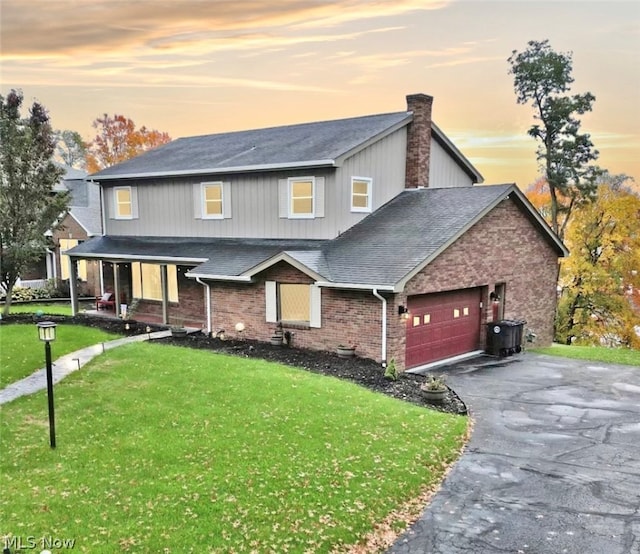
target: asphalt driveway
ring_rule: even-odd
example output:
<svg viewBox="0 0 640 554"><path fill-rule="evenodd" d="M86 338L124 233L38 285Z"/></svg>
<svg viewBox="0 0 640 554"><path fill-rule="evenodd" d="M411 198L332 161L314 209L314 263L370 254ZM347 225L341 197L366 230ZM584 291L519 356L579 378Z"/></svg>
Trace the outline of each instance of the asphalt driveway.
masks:
<svg viewBox="0 0 640 554"><path fill-rule="evenodd" d="M475 421L474 432L466 450L421 518L389 551L393 553L485 554L502 553L597 554L640 553L640 368L564 359L527 353L512 358L505 364L471 362L443 370L451 387L465 400Z"/></svg>

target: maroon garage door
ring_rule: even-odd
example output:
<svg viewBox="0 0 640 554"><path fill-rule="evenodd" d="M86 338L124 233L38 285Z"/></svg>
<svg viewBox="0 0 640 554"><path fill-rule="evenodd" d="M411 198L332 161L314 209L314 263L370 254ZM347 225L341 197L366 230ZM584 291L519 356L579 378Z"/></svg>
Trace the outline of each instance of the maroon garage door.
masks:
<svg viewBox="0 0 640 554"><path fill-rule="evenodd" d="M407 321L406 340L406 367L411 368L479 349L481 310L480 311L481 288L474 288L442 293L413 296L408 298L409 317Z"/></svg>

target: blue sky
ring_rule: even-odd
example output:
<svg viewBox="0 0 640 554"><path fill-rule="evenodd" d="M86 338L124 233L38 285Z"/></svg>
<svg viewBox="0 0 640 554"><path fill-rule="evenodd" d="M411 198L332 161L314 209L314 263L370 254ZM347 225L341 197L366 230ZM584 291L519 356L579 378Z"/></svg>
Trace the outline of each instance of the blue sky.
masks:
<svg viewBox="0 0 640 554"><path fill-rule="evenodd" d="M77 130L87 141L93 137L91 122L104 113L121 113L137 122L176 137L405 110L405 95L420 92L434 96L434 120L478 168L488 183L515 182L524 187L536 179L535 142L525 134L533 115L528 107L517 105L506 60L514 49L523 50L529 40L549 39L554 50L573 52L574 78L573 92L591 91L597 97L593 112L583 118L583 130L590 132L600 155L599 164L615 173L627 173L640 182L640 2L447 1L411 0L283 0L143 1L95 0L0 0L1 90L4 95L12 88L21 88L28 102L36 98L49 109L55 128Z"/></svg>

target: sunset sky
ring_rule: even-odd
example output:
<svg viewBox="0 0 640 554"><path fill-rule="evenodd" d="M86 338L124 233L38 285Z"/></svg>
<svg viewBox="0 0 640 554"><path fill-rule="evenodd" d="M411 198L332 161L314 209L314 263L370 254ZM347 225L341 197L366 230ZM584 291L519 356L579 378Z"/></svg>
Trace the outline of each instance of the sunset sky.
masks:
<svg viewBox="0 0 640 554"><path fill-rule="evenodd" d="M524 50L528 41L549 39L555 51L572 51L575 81L572 92L592 92L596 97L594 111L583 118L583 130L589 132L600 154L599 164L614 173L626 173L640 182L640 2L600 1L545 2L537 1L323 0L157 0L0 0L1 94L20 87L28 104L35 98L48 108L55 128L76 130L88 141L94 136L91 122L103 113L123 114L137 123L177 137L406 110L405 95L420 92L434 96L434 120L484 175L486 183L516 182L523 188L536 179L535 143L525 132L532 123L532 109L517 104L506 60L513 50Z"/></svg>

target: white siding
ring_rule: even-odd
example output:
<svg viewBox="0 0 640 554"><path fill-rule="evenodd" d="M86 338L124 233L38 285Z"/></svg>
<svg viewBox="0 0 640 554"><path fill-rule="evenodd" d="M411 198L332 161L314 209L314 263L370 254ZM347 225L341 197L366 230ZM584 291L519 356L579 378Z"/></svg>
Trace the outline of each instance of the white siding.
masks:
<svg viewBox="0 0 640 554"><path fill-rule="evenodd" d="M469 176L460 166L442 147L438 142L432 139L431 144L431 155L429 171L429 188L447 188L454 187L473 186L473 181Z"/></svg>
<svg viewBox="0 0 640 554"><path fill-rule="evenodd" d="M366 148L345 161L341 168L331 169L275 172L195 178L176 178L148 181L137 180L126 183L137 188L139 218L134 220L115 220L108 217L105 233L110 235L281 238L318 239L333 238L365 217L365 213L350 213L351 176L369 177L373 178L372 205L374 211L404 189L406 132L403 128ZM311 175L324 179L324 216L313 219L288 219L279 217L279 181L290 177ZM227 219L202 219L196 217L193 192L194 184L212 180L227 182L231 198L231 217ZM113 194L105 186L106 214L113 214Z"/></svg>

